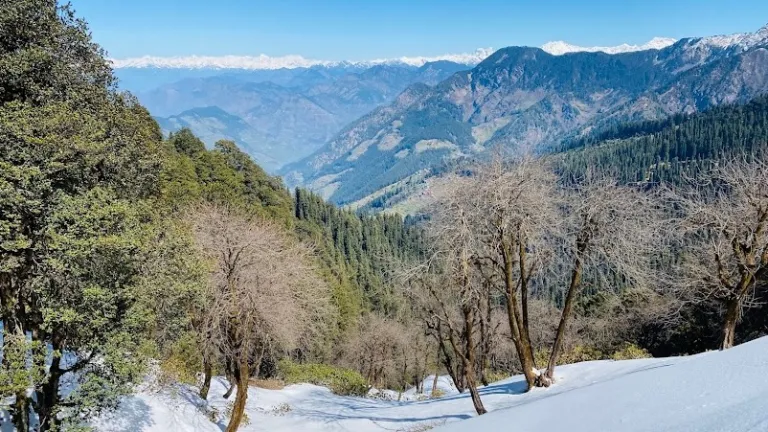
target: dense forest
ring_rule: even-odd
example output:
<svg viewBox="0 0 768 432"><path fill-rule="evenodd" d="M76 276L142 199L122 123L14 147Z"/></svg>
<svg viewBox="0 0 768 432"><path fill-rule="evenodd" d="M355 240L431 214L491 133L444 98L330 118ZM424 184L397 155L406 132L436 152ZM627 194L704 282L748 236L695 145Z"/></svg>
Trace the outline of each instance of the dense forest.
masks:
<svg viewBox="0 0 768 432"><path fill-rule="evenodd" d="M569 140L554 148L562 175L571 179L581 178L588 170L608 172L622 182L669 183L677 184L686 177L693 177L709 168L717 161L738 157L757 158L764 157L768 148L768 96L761 96L744 105L729 105L713 108L704 112L685 115L676 115L664 120L622 124L577 139Z"/></svg>
<svg viewBox="0 0 768 432"><path fill-rule="evenodd" d="M622 359L724 348L767 333L763 302L768 276L768 166L765 162L768 98L657 122L629 125L564 144L560 152L543 159L496 160L464 168L451 191L437 203L428 220L406 220L396 215L369 215L335 207L307 190L287 190L280 179L269 175L231 141L221 140L210 150L186 128L164 137L155 121L134 97L119 90L104 52L92 42L87 26L69 7L50 0L14 0L0 10L0 318L3 332L0 368L0 405L18 431L88 430L91 420L113 409L140 384L150 382L160 388L192 388L206 400L214 376L226 377L233 400L227 413L205 412L232 432L247 422L245 406L252 378L321 384L340 394L365 396L372 387L400 390L422 386L426 375L448 373L457 389L469 391L478 414L486 413L477 387L514 373L524 374L527 390L555 383L557 365L591 359ZM689 188L685 176L702 182Z"/></svg>

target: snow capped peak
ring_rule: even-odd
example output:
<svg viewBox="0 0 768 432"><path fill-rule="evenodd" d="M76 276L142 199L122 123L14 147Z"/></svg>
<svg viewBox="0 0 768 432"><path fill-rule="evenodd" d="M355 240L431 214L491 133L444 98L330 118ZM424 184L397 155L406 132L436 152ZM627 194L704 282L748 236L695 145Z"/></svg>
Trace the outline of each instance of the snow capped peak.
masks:
<svg viewBox="0 0 768 432"><path fill-rule="evenodd" d="M257 56L199 56L198 55L170 57L146 56L122 59L111 59L112 65L116 69L125 68L210 69L244 69L255 70L259 69L306 68L314 66L370 66L380 64L403 64L420 67L429 62L444 60L471 65L479 63L494 51L490 48L482 48L470 53L448 54L436 56L402 57L391 59L379 59L363 61L333 61L308 59L298 55L292 55L273 57L262 54Z"/></svg>
<svg viewBox="0 0 768 432"><path fill-rule="evenodd" d="M675 43L677 39L661 37L655 37L643 45L638 45L622 44L617 46L607 47L584 47L570 44L564 41L555 41L546 43L541 47L544 51L554 55L559 55L576 52L604 52L610 54L614 54L655 49L662 49Z"/></svg>
<svg viewBox="0 0 768 432"><path fill-rule="evenodd" d="M489 56L495 51L491 48L480 48L472 53L448 54L438 56L426 57L422 56L416 57L403 57L392 59L378 59L365 62L357 62L361 64L405 64L420 67L427 63L444 60L462 64L477 64Z"/></svg>
<svg viewBox="0 0 768 432"><path fill-rule="evenodd" d="M114 68L165 68L174 69L178 68L201 69L211 68L216 69L227 69L231 68L242 69L275 69L309 67L319 65L329 65L333 62L306 59L302 56L294 55L279 57L271 57L262 54L258 56L196 56L198 55L169 57L146 56L123 59L110 59Z"/></svg>
<svg viewBox="0 0 768 432"><path fill-rule="evenodd" d="M764 45L768 44L768 24L753 33L738 33L727 35L722 35L706 37L696 40L696 45L705 45L713 47L722 48L738 47L746 50L759 45Z"/></svg>

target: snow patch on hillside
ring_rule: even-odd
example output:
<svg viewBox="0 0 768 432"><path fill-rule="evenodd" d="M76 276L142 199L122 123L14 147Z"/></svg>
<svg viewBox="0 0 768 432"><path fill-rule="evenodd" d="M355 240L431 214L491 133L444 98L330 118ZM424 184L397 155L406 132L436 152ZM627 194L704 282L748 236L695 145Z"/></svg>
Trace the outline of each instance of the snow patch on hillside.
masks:
<svg viewBox="0 0 768 432"><path fill-rule="evenodd" d="M640 360L587 362L558 368L556 386L524 393L524 377L515 376L480 389L480 394L489 414L477 418L468 394L458 394L447 377L441 377L437 385L446 395L438 399L424 399L431 391L432 377L425 379L425 396L410 390L397 402L397 392L384 392L389 400L336 396L326 388L305 384L289 386L282 390L250 389L246 412L251 423L241 431L400 431L432 425L436 431L453 432L484 430L545 431L566 429L570 432L603 431L629 432L672 431L768 431L768 337L723 352L712 352L694 356ZM227 383L220 377L214 381L208 402L198 399L195 388L183 387L160 393L144 391L126 399L117 412L96 422L97 430L105 432L137 431L152 432L221 431L227 422L221 418L212 423L205 412L225 412L229 401L222 399Z"/></svg>

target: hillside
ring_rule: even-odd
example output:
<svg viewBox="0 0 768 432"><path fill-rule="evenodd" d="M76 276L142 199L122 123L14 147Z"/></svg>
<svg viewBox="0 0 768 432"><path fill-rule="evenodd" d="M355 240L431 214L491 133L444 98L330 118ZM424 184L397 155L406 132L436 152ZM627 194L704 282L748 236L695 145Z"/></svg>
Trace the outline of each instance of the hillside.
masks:
<svg viewBox="0 0 768 432"><path fill-rule="evenodd" d="M554 149L555 153L552 157L562 175L569 179L583 178L588 170L604 172L614 176L623 183L646 182L680 183L683 178L695 176L699 170L710 166L717 161L741 156L760 157L768 153L768 96L761 96L743 105L729 105L718 107L699 113L673 116L663 120L624 124L601 133L562 143Z"/></svg>
<svg viewBox="0 0 768 432"><path fill-rule="evenodd" d="M374 118L367 116L349 126L313 155L282 170L289 182L307 185L339 204L354 202L420 170L454 158L481 155L486 149L501 146L517 152L538 151L563 139L605 129L629 121L661 119L676 113L691 113L724 103L745 102L768 90L768 26L756 32L731 36L683 39L666 48L615 54L579 52L553 56L538 48L512 47L499 50L470 71L458 73L418 96L396 101Z"/></svg>
<svg viewBox="0 0 768 432"><path fill-rule="evenodd" d="M327 431L350 430L360 431L425 430L452 432L484 430L504 430L514 425L515 430L528 432L566 429L573 432L604 431L642 432L655 431L758 431L768 429L768 358L764 355L768 347L768 338L762 338L724 352L712 352L694 356L637 360L584 362L560 368L560 383L550 388L520 394L523 378L516 376L490 385L479 390L491 412L480 417L475 416L468 394L459 394L451 388L449 380L441 380L439 387L448 394L438 399L399 402L336 396L324 388L306 384L294 385L279 391L250 387L247 410L251 425L243 427L242 431ZM220 379L215 381L214 396L208 403L199 399L193 389L181 388L177 394L155 393L148 389L124 401L118 413L97 422L97 431L108 432L131 430L144 432L219 431L220 424L212 423L201 411L215 406L221 412L228 402L220 397L226 382ZM433 380L430 376L425 381L425 392L429 394ZM412 399L416 396L411 389L404 399Z"/></svg>
<svg viewBox="0 0 768 432"><path fill-rule="evenodd" d="M540 150L566 181L577 181L589 171L606 173L623 183L645 182L679 184L685 176L691 177L718 161L746 155L751 158L764 156L768 150L768 96L760 96L744 104L729 104L690 114L677 114L664 119L620 124L576 138L565 140ZM434 166L428 171L421 172L354 203L355 207L375 211L396 212L402 214L418 214L451 188L457 170L474 160L469 158Z"/></svg>

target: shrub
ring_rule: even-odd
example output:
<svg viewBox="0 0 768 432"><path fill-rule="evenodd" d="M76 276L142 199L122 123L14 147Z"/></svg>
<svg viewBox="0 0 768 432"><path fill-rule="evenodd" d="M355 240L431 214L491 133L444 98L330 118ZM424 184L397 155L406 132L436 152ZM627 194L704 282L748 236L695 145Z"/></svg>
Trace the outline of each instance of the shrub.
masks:
<svg viewBox="0 0 768 432"><path fill-rule="evenodd" d="M181 383L193 385L198 385L198 374L202 365L202 359L197 341L192 333L188 333L183 336L170 347L161 360L159 364L159 373L157 378L158 382L161 386L166 386L177 383Z"/></svg>
<svg viewBox="0 0 768 432"><path fill-rule="evenodd" d="M216 423L220 421L221 420L220 418L221 414L217 408L215 407L211 407L205 406L201 408L201 410L212 423Z"/></svg>
<svg viewBox="0 0 768 432"><path fill-rule="evenodd" d="M288 360L284 360L279 363L278 370L283 379L287 384L302 383L308 383L328 387L334 394L341 395L366 396L369 387L368 384L361 374L353 370L322 364L298 364Z"/></svg>
<svg viewBox="0 0 768 432"><path fill-rule="evenodd" d="M614 360L625 360L634 359L649 358L651 357L650 353L646 350L632 343L626 343L624 347L618 351L614 352L611 358Z"/></svg>
<svg viewBox="0 0 768 432"><path fill-rule="evenodd" d="M570 364L587 361L599 360L607 358L605 354L593 347L582 345L577 345L572 348L560 354L557 364L560 365ZM551 349L542 349L537 351L536 352L534 358L536 366L545 367L548 365Z"/></svg>
<svg viewBox="0 0 768 432"><path fill-rule="evenodd" d="M282 404L276 406L272 408L268 411L269 414L277 416L282 416L286 415L292 411L292 409L291 405L286 403L282 403Z"/></svg>
<svg viewBox="0 0 768 432"><path fill-rule="evenodd" d="M444 396L445 396L445 392L438 388L434 388L431 392L430 397L432 399L438 399Z"/></svg>
<svg viewBox="0 0 768 432"><path fill-rule="evenodd" d="M487 371L486 374L486 379L487 377L489 383L492 383L500 381L510 377L511 376L509 373L494 371Z"/></svg>

